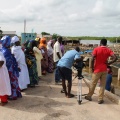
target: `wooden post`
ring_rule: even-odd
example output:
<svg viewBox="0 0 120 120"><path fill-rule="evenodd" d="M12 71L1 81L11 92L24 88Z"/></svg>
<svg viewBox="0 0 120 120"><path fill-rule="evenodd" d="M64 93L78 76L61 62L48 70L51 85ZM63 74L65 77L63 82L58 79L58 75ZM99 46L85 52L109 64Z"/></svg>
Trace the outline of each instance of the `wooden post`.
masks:
<svg viewBox="0 0 120 120"><path fill-rule="evenodd" d="M89 57L89 68L91 68L92 59L93 58Z"/></svg>

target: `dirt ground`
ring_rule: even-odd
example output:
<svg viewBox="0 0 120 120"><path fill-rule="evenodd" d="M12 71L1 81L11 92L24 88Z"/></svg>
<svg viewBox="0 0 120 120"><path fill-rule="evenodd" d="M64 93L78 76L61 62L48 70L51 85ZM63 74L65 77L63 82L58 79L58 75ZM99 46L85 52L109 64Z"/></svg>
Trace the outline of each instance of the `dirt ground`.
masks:
<svg viewBox="0 0 120 120"><path fill-rule="evenodd" d="M5 106L0 106L0 120L119 120L120 118L120 106L111 102L111 101L106 98L104 99L105 103L101 105L97 103L97 90L93 96L93 101L86 101L83 96L82 105L78 105L76 96L73 98L66 98L64 94L60 93L61 89L61 85L55 85L54 80L54 74L49 74L47 75L42 77L39 83L39 85L34 88L29 88L23 92L22 91L23 97L18 99L18 100L13 101L9 101L9 103ZM76 95L77 87L78 83L77 85L78 80L76 78L73 82L72 93ZM82 90L83 94L85 94L88 92L88 88L84 82L81 84L83 85Z"/></svg>

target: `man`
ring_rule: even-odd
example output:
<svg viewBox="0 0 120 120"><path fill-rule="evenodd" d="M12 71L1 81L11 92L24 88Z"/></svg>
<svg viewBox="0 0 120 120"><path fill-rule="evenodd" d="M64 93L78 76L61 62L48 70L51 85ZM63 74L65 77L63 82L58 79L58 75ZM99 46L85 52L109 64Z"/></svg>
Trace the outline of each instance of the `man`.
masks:
<svg viewBox="0 0 120 120"><path fill-rule="evenodd" d="M100 87L98 102L98 104L102 104L104 102L103 98L104 96L104 92L106 83L107 67L109 65L116 61L117 57L114 54L106 45L107 45L107 41L106 39L102 39L100 42L100 46L94 49L92 55L92 71L93 71L91 84L90 85L89 92L85 98L86 99L90 101L92 101L92 98L91 98L94 93L95 88L98 81L100 79L101 86ZM110 57L111 56L113 58L111 62L108 63L107 61L108 57Z"/></svg>
<svg viewBox="0 0 120 120"><path fill-rule="evenodd" d="M61 50L60 45L62 41L62 37L58 37L58 38L54 45L53 57L54 61L56 64L57 66L58 61L61 59L62 55L62 54ZM60 77L59 72L57 67L56 66L55 75L55 83L58 83L60 81Z"/></svg>
<svg viewBox="0 0 120 120"><path fill-rule="evenodd" d="M59 60L58 64L57 64L60 75L62 79L62 86L65 93L65 96L68 98L75 97L73 96L75 95L71 94L72 80L72 72L71 68L75 60L76 62L81 61L80 55L80 51L79 47L77 47L73 50L70 50L64 54L64 56ZM65 80L69 81L68 82L68 90L66 90L66 85Z"/></svg>

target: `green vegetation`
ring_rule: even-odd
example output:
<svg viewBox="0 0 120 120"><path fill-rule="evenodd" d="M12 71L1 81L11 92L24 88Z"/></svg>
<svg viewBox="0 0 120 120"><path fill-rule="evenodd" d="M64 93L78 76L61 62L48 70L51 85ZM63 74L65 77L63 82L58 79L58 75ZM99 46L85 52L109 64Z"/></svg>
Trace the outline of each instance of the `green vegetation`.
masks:
<svg viewBox="0 0 120 120"><path fill-rule="evenodd" d="M52 35L52 39L58 40L56 39L61 35L59 35L55 33Z"/></svg>
<svg viewBox="0 0 120 120"><path fill-rule="evenodd" d="M120 37L101 37L87 36L82 36L78 37L67 37L68 39L73 40L102 40L100 39L105 38L111 42L114 42L112 43L116 42L116 38L117 38L117 42L120 42Z"/></svg>
<svg viewBox="0 0 120 120"><path fill-rule="evenodd" d="M50 33L45 32L41 32L42 35L50 35Z"/></svg>
<svg viewBox="0 0 120 120"><path fill-rule="evenodd" d="M120 43L120 36L118 37L103 37L89 36L79 36L77 37L65 36L68 40L102 40L100 39L105 38L111 42L115 43L116 42L116 38L117 38L117 42ZM57 36L61 36L55 33L52 35L52 39L56 39L59 37ZM50 35L50 33L44 32L40 33L43 35Z"/></svg>

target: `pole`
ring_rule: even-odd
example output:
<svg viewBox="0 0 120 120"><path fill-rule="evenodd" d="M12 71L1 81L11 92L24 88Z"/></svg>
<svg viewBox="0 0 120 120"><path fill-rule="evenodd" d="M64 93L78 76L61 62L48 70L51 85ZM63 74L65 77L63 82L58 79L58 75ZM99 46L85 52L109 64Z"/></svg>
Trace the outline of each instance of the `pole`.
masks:
<svg viewBox="0 0 120 120"><path fill-rule="evenodd" d="M26 33L26 18L24 21L24 33Z"/></svg>
<svg viewBox="0 0 120 120"><path fill-rule="evenodd" d="M116 45L117 43L117 37L116 39Z"/></svg>
<svg viewBox="0 0 120 120"><path fill-rule="evenodd" d="M24 21L24 43L26 40L26 18Z"/></svg>

